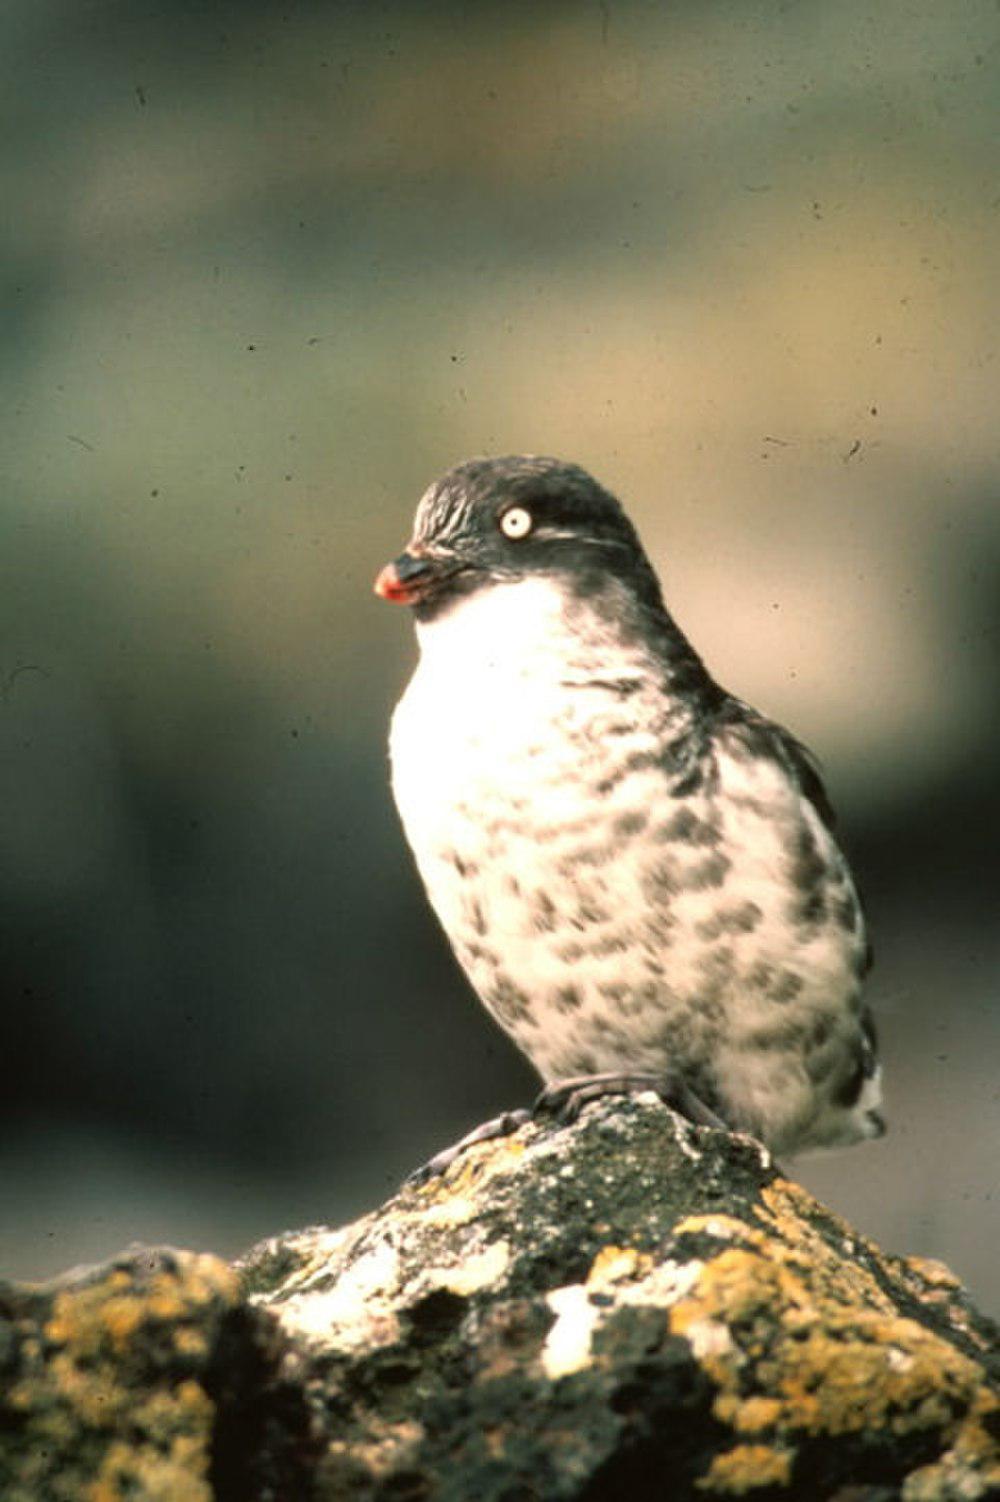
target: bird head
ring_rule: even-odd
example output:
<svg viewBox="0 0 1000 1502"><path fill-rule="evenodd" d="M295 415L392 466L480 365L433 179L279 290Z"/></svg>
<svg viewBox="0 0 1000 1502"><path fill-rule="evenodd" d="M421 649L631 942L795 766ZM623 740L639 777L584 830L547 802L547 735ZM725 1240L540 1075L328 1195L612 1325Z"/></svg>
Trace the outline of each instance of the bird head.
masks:
<svg viewBox="0 0 1000 1502"><path fill-rule="evenodd" d="M580 467L543 456L509 456L470 460L455 467L428 488L418 505L412 538L405 551L381 570L373 587L383 599L412 606L418 620L430 620L473 592L539 575L554 578L577 596L597 593L617 582L645 606L660 607L660 589L637 535L618 501Z"/></svg>

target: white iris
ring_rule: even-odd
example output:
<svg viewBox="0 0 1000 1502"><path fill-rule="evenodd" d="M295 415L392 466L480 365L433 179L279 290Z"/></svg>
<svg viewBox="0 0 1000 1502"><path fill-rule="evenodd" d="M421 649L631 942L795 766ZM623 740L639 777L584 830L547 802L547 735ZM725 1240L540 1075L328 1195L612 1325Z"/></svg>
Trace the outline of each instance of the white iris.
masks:
<svg viewBox="0 0 1000 1502"><path fill-rule="evenodd" d="M516 541L526 536L531 530L533 523L532 515L525 507L513 506L504 512L500 519L500 527L505 536Z"/></svg>

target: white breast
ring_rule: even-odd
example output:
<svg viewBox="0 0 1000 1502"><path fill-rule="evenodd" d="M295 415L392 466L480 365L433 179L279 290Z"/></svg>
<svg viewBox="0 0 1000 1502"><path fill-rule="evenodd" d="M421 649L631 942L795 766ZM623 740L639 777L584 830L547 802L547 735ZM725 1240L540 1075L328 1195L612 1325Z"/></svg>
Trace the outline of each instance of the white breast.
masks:
<svg viewBox="0 0 1000 1502"><path fill-rule="evenodd" d="M451 843L456 807L483 809L498 798L517 799L519 783L530 777L536 785L545 758L559 755L563 739L552 732L561 715L571 713L572 684L567 682L569 646L580 647L565 625L563 593L554 581L542 577L495 585L467 598L437 620L417 627L421 660L393 718L390 741L394 792L407 835L419 861L429 847ZM552 818L559 817L559 807L552 805Z"/></svg>
<svg viewBox="0 0 1000 1502"><path fill-rule="evenodd" d="M489 587L465 599L438 620L418 626L421 660L394 716L390 741L393 789L402 822L431 901L453 943L466 919L470 885L461 878L463 865L470 864L530 880L523 861L536 862L531 837L514 842L508 834L512 823L539 832L540 825L576 829L592 815L592 795L580 784L581 743L600 741L602 714L607 715L608 696L592 688L580 693L584 658L615 679L642 673L643 663L594 616L581 627L579 613L568 623L566 598L555 580L538 577ZM539 869L535 884L542 885L551 873Z"/></svg>

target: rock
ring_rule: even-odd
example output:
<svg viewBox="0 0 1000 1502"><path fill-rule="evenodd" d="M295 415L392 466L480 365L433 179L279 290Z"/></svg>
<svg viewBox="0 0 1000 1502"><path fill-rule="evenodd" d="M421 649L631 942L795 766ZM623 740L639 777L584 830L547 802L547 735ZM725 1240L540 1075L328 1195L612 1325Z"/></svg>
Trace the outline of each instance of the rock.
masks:
<svg viewBox="0 0 1000 1502"><path fill-rule="evenodd" d="M523 1127L514 1137L469 1149L440 1180L406 1191L351 1227L290 1233L256 1247L239 1266L242 1293L224 1264L180 1253L137 1257L45 1289L7 1291L0 1308L8 1316L5 1396L0 1418L0 1495L15 1502L38 1498L290 1498L528 1502L532 1499L835 1499L841 1502L955 1502L1000 1496L1000 1408L996 1333L941 1264L886 1256L776 1170L755 1142L683 1123L652 1096L595 1102L572 1128ZM73 1482L56 1488L61 1463Z"/></svg>
<svg viewBox="0 0 1000 1502"><path fill-rule="evenodd" d="M279 1364L288 1354L278 1326L241 1299L237 1274L216 1257L149 1249L130 1252L101 1267L76 1270L46 1285L0 1284L0 1498L8 1502L205 1502L217 1497L294 1498L308 1495L308 1422L301 1391L278 1374Z"/></svg>

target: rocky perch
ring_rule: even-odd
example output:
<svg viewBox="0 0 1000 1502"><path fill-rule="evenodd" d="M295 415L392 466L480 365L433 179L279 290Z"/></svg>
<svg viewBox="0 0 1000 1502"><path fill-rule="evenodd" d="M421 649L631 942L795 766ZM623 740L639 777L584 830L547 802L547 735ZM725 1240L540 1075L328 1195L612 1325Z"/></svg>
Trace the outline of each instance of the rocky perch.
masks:
<svg viewBox="0 0 1000 1502"><path fill-rule="evenodd" d="M1000 1413L997 1335L941 1264L886 1255L777 1171L756 1143L681 1122L651 1095L593 1103L572 1128L523 1127L514 1137L470 1149L440 1180L401 1192L379 1211L344 1229L295 1232L259 1245L235 1268L193 1253L144 1250L46 1284L0 1287L0 1494L5 1502L206 1502L219 1499L529 1502L533 1499L835 1499L839 1502L955 1502L1000 1497Z"/></svg>

